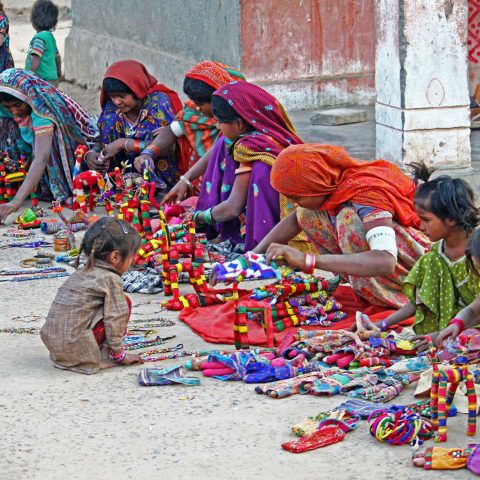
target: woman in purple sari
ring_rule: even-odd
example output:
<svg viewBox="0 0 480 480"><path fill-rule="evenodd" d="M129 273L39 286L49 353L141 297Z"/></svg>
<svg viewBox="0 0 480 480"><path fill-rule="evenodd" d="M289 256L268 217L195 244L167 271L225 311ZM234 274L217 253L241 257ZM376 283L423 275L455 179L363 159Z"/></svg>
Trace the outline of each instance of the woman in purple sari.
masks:
<svg viewBox="0 0 480 480"><path fill-rule="evenodd" d="M270 184L270 170L277 156L282 150L290 145L303 143L282 106L274 97L260 87L244 81L235 81L225 85L214 92L212 99L212 111L222 135L217 140L206 172L194 218L197 224L205 224L213 227L222 240L229 240L234 244L245 243L245 250L252 250L293 206L277 193ZM240 219L244 215L245 219L245 228L242 232Z"/></svg>

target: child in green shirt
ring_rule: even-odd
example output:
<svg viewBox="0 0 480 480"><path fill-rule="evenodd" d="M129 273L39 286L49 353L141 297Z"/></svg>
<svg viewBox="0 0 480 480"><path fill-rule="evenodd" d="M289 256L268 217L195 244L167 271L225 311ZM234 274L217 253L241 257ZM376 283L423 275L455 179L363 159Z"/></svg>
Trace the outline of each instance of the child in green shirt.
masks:
<svg viewBox="0 0 480 480"><path fill-rule="evenodd" d="M32 39L29 46L26 62L26 69L34 72L41 78L47 81L56 87L58 86L58 81L61 76L61 58L58 51L55 39L52 33L56 26L58 21L58 7L49 0L37 0L32 7L31 16L31 23L37 32Z"/></svg>

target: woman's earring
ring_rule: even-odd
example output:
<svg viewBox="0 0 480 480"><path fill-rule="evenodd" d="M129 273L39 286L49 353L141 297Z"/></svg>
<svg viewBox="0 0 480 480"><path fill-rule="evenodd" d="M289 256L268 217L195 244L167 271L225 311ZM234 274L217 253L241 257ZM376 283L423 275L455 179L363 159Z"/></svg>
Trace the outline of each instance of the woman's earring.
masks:
<svg viewBox="0 0 480 480"><path fill-rule="evenodd" d="M196 108L197 111L200 111L200 107L198 105Z"/></svg>

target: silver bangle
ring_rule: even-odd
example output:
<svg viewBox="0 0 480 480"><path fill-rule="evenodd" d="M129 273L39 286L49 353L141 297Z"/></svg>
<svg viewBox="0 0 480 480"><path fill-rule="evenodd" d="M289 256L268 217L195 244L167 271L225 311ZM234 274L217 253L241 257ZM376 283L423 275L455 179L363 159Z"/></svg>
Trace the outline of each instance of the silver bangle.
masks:
<svg viewBox="0 0 480 480"><path fill-rule="evenodd" d="M183 175L182 175L178 178L186 184L188 188L193 189L193 185L192 182Z"/></svg>
<svg viewBox="0 0 480 480"><path fill-rule="evenodd" d="M129 146L127 145L129 140L131 140L130 138L126 138L125 140L124 149L126 153L129 153L130 151L127 147Z"/></svg>

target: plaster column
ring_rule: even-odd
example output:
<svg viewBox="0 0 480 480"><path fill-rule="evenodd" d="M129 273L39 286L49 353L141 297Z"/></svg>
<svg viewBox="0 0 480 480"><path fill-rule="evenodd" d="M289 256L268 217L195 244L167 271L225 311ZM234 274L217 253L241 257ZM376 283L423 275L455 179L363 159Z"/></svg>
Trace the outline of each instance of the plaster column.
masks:
<svg viewBox="0 0 480 480"><path fill-rule="evenodd" d="M468 0L376 0L375 10L376 24L376 158L384 158L400 165L423 160L428 165L456 170L471 166L468 75L467 34Z"/></svg>

